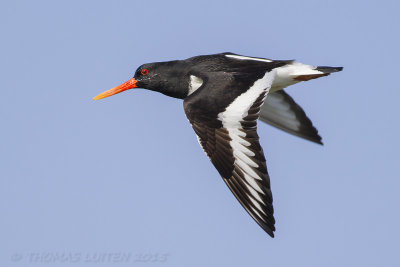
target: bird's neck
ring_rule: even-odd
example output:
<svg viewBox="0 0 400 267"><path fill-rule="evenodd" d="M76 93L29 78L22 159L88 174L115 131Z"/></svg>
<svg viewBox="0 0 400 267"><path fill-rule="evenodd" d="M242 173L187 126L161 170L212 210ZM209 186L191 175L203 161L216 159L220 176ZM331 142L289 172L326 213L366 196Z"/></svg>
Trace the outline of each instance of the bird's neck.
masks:
<svg viewBox="0 0 400 267"><path fill-rule="evenodd" d="M156 91L173 98L184 99L188 94L189 89L188 86L188 82L187 80L181 77L170 77L169 80L162 84Z"/></svg>

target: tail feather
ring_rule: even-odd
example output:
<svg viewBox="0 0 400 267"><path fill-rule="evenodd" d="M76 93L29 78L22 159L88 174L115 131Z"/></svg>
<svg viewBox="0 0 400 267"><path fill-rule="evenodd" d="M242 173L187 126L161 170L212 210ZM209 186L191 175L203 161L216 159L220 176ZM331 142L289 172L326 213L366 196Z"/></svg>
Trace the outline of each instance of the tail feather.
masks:
<svg viewBox="0 0 400 267"><path fill-rule="evenodd" d="M324 73L329 73L338 72L343 70L343 67L333 67L323 66L319 66L315 68L317 69L316 70L320 71Z"/></svg>
<svg viewBox="0 0 400 267"><path fill-rule="evenodd" d="M276 68L277 73L272 85L270 92L274 92L294 84L302 81L306 81L317 78L330 75L332 73L341 71L344 67L337 67L319 66L317 67L296 62L288 62L288 64L282 67Z"/></svg>
<svg viewBox="0 0 400 267"><path fill-rule="evenodd" d="M294 78L294 80L299 81L306 81L317 78L330 75L332 73L342 71L343 67L333 67L323 66L319 66L313 69L322 73L314 74L300 75Z"/></svg>

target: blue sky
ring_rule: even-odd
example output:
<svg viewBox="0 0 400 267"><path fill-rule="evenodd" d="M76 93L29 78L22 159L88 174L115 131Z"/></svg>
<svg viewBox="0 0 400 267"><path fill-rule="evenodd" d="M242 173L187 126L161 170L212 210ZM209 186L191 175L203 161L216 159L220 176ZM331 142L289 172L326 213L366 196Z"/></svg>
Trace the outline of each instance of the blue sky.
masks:
<svg viewBox="0 0 400 267"><path fill-rule="evenodd" d="M400 43L398 34L400 5L398 1L230 1L92 1L2 1L0 5L1 49L0 69L2 80L1 100L0 193L0 266L11 266L309 266L399 266L398 250L400 234L399 119L398 50ZM149 62L188 58L192 56L228 51L245 55L278 59L293 59L313 65L344 66L344 72L290 87L287 91L305 110L323 137L323 147L289 135L264 124L259 124L259 133L271 176L277 229L275 239L269 238L238 203L201 150L183 112L182 101L144 90L132 90L101 101L92 101L93 96L129 79L139 65ZM114 260L93 261L95 255L112 255ZM119 261L117 254L128 256Z"/></svg>

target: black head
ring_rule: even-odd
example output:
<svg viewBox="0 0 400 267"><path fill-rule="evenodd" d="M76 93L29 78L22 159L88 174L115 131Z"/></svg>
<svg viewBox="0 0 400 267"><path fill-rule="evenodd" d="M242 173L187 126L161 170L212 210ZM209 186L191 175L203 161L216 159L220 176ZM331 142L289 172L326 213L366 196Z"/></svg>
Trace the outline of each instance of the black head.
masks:
<svg viewBox="0 0 400 267"><path fill-rule="evenodd" d="M134 77L137 81L137 87L159 92L172 97L179 98L183 98L187 96L186 75L184 66L185 64L181 61L170 61L166 62L162 62L152 63L145 64L139 67L136 71Z"/></svg>
<svg viewBox="0 0 400 267"><path fill-rule="evenodd" d="M126 82L120 85L100 94L93 99L98 100L110 96L132 88L142 88L162 93L169 96L182 99L186 97L188 93L188 87L187 85L189 81L185 69L185 63L182 61L171 61L167 62L162 62L143 64L137 69L133 78Z"/></svg>

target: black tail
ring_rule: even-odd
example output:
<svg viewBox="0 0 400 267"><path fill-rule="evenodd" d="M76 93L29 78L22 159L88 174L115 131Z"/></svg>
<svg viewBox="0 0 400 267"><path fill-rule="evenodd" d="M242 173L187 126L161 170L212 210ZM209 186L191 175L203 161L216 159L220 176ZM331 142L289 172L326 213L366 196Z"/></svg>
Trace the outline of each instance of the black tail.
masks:
<svg viewBox="0 0 400 267"><path fill-rule="evenodd" d="M343 67L333 67L323 66L319 66L315 69L324 73L328 73L329 75L329 73L338 72L343 70Z"/></svg>

